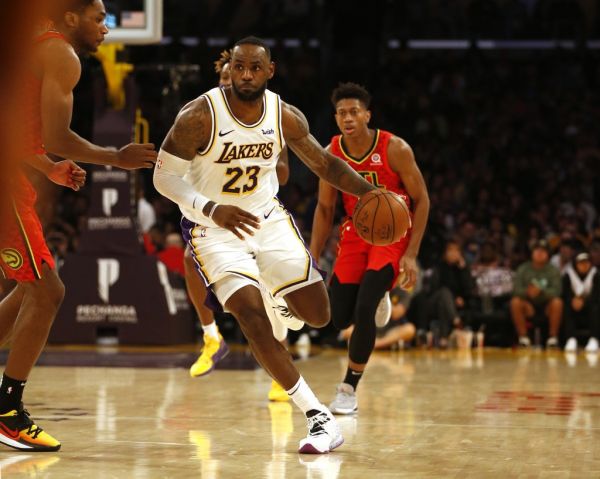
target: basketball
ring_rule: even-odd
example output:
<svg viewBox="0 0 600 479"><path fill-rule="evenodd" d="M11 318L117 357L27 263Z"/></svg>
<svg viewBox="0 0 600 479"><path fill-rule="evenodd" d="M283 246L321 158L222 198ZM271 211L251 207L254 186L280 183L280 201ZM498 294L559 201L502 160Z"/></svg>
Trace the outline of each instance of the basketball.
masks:
<svg viewBox="0 0 600 479"><path fill-rule="evenodd" d="M363 195L355 206L353 214L353 222L358 235L369 243L378 246L385 246L396 242L403 238L411 226L410 212L408 206L402 197L393 192L381 190L373 190Z"/></svg>

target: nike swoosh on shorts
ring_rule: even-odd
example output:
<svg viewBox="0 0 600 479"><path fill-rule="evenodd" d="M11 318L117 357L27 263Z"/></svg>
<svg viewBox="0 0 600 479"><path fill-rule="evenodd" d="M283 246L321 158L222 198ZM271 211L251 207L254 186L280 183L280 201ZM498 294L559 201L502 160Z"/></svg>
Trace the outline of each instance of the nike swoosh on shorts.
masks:
<svg viewBox="0 0 600 479"><path fill-rule="evenodd" d="M268 219L272 212L274 211L275 207L275 205L269 212L264 214L264 219Z"/></svg>

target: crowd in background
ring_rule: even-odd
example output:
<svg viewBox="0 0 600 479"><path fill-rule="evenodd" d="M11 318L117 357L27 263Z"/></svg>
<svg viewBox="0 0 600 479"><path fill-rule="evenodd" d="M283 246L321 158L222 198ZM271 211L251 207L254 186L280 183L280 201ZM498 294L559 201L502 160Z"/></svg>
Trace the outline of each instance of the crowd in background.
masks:
<svg viewBox="0 0 600 479"><path fill-rule="evenodd" d="M515 38L529 38L598 36L600 32L598 0L454 0L450 2L439 0L377 0L370 2L351 0L282 0L275 2L267 0L202 0L191 2L184 0L165 0L165 9L181 13L166 18L165 31L168 35L198 36L199 32L208 36L228 36L243 35L260 30L263 37L319 36L323 30L320 26L336 17L347 19L360 19L362 23L375 22L382 36L387 37L430 38L461 38L475 36L506 39ZM125 10L140 4L140 0L106 0L108 11L119 11L119 5Z"/></svg>
<svg viewBox="0 0 600 479"><path fill-rule="evenodd" d="M547 239L552 264L563 272L575 255L586 250L597 267L600 262L600 222L597 208L600 203L600 137L596 134L600 118L598 53L594 50L503 51L499 50L420 51L386 47L381 38L356 44L356 40L334 34L358 13L341 6L336 17L329 9L337 2L269 2L245 0L233 19L224 14L226 2L199 2L210 7L203 18L208 27L201 34L225 33L233 38L258 31L267 36L287 35L310 36L324 30L295 30L296 20L307 16L332 25L333 37L321 37L319 46L300 47L277 42L272 51L277 73L269 87L305 112L316 138L325 145L336 131L328 95L339 80L363 82L373 95L371 127L388 129L410 142L428 187L431 200L430 220L419 258L426 288L439 279L447 259L447 242L455 245L472 281L458 310L492 313L508 307L514 273L529 257L534 244ZM391 31L413 38L410 18L420 15L423 37L455 37L468 30L478 14L495 22L476 21L482 32L502 38L545 35L593 36L599 32L596 1L527 0L442 2L431 0L424 2L382 2L376 18L383 26L382 38L391 38ZM159 145L180 106L217 83L211 65L222 47L173 42L157 46L129 48L129 60L141 66L160 61L172 66L164 69L140 68L136 76L141 107L151 126L152 140ZM149 171L140 174L142 221L146 235L146 249L157 254L166 249L183 247L178 239L180 214L176 206L154 192ZM88 203L84 193L66 192L47 228L48 239L59 255L75 248ZM290 182L279 195L292 212L308 242L316 197L317 179L292 154ZM171 16L165 28L168 35L179 38L191 34L190 15ZM443 339L457 323L453 317L449 323L437 312L434 326ZM334 233L321 261L326 270L331 270L337 239ZM284 9L289 25L263 21L279 14L271 9ZM90 102L88 85L84 80L79 90L80 102ZM166 1L185 10L198 8L195 2ZM490 17L489 8L520 13ZM432 328L415 319L416 330ZM490 303L489 297L504 298L503 304ZM423 315L418 297L412 307ZM446 9L456 9L461 15L445 15ZM245 16L244 9L266 13ZM477 313L469 319L478 327ZM227 22L228 28L220 29L220 22ZM81 129L90 128L82 118Z"/></svg>

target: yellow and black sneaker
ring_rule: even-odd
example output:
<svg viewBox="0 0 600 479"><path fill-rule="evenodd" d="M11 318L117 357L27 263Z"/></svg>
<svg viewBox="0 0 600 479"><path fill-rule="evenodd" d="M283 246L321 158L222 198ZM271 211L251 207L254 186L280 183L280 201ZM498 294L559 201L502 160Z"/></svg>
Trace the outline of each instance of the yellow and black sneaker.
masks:
<svg viewBox="0 0 600 479"><path fill-rule="evenodd" d="M200 377L209 374L214 369L215 365L229 353L229 349L223 337L219 334L219 340L212 338L209 334L204 334L204 347L202 353L196 361L191 367L189 372L191 377Z"/></svg>
<svg viewBox="0 0 600 479"><path fill-rule="evenodd" d="M37 452L45 452L58 451L61 446L60 442L51 436L33 422L28 411L23 408L22 402L18 410L12 410L4 414L0 414L0 442L13 448L24 451Z"/></svg>

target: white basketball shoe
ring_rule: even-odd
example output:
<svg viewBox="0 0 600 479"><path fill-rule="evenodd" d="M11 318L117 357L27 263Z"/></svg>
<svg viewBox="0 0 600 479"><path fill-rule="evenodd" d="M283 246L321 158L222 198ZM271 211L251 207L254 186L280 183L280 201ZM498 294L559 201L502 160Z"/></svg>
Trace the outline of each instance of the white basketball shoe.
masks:
<svg viewBox="0 0 600 479"><path fill-rule="evenodd" d="M299 453L308 454L322 454L327 453L342 445L344 440L339 427L334 417L328 409L324 405L322 410L318 410L314 409L307 412L308 433L307 437L301 440L299 444Z"/></svg>
<svg viewBox="0 0 600 479"><path fill-rule="evenodd" d="M587 344L584 350L588 353L597 353L599 349L599 345L598 340L594 337L590 337Z"/></svg>
<svg viewBox="0 0 600 479"><path fill-rule="evenodd" d="M290 311L286 302L283 298L275 298L265 287L261 286L260 290L262 295L266 310L271 320L275 319L288 328L294 330L301 330L305 323L294 316Z"/></svg>
<svg viewBox="0 0 600 479"><path fill-rule="evenodd" d="M340 383L336 389L336 395L334 399L329 405L330 409L334 414L347 415L356 413L358 409L356 392L350 384Z"/></svg>
<svg viewBox="0 0 600 479"><path fill-rule="evenodd" d="M386 292L380 301L375 314L375 323L378 328L381 328L387 325L391 317L392 309L392 305L389 293L390 292Z"/></svg>

